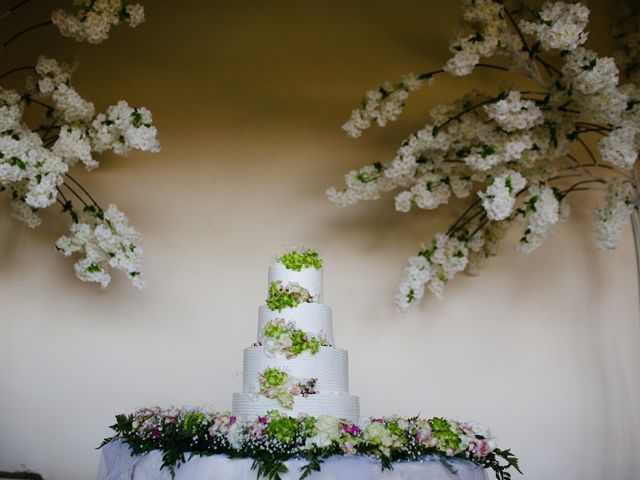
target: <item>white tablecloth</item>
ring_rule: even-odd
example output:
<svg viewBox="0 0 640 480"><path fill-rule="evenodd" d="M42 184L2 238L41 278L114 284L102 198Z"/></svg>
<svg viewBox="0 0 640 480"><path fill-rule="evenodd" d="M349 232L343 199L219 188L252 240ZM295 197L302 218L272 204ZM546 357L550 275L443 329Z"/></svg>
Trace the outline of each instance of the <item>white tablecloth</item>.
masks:
<svg viewBox="0 0 640 480"><path fill-rule="evenodd" d="M427 460L420 462L402 462L394 464L393 470L381 471L380 464L374 459L363 457L348 457L336 456L328 459L321 465L321 472L314 472L308 479L313 480L337 480L341 479L360 480L488 480L484 470L470 462L454 459L449 461L456 473L453 473L437 460ZM131 456L128 445L115 441L102 448L97 480L171 480L171 476L167 469L160 469L162 462L160 451L154 451L142 456ZM175 480L256 480L256 472L251 470L252 459L230 459L222 454L204 457L194 456L176 470ZM304 460L291 460L285 463L290 471L282 476L283 480L297 480L299 476L299 468L306 464Z"/></svg>

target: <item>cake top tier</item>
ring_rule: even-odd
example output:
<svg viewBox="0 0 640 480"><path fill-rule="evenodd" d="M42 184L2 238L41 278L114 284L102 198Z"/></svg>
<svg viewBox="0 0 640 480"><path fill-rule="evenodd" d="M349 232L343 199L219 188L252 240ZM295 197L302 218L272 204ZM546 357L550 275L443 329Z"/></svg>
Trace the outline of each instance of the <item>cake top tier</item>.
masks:
<svg viewBox="0 0 640 480"><path fill-rule="evenodd" d="M293 249L275 258L269 269L268 281L270 289L274 281L285 287L289 284L294 284L307 290L311 296L314 303L322 303L323 299L323 279L322 266L323 262L317 251L310 249Z"/></svg>

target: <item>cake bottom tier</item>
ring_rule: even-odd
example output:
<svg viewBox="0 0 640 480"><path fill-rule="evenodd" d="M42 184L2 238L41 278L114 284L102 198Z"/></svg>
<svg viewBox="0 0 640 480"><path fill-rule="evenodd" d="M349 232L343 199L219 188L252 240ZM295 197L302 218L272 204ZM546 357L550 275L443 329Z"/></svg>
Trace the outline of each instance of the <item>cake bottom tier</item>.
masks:
<svg viewBox="0 0 640 480"><path fill-rule="evenodd" d="M233 393L232 411L234 415L251 417L262 415L271 410L277 410L284 414L291 416L296 416L301 412L315 417L326 415L348 420L357 424L360 415L359 400L358 396L327 394L318 394L295 398L293 409L285 409L275 400L267 398L254 399L251 395L243 393Z"/></svg>

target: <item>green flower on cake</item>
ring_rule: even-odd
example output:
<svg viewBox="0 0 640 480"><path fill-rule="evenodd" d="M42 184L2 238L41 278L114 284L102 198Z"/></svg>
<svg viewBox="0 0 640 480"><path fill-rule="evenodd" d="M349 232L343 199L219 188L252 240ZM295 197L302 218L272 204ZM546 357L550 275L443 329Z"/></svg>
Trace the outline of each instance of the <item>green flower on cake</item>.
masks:
<svg viewBox="0 0 640 480"><path fill-rule="evenodd" d="M307 350L312 354L316 354L319 350L320 346L329 346L328 342L322 335L314 336L300 329L296 328L295 322L288 322L282 318L277 318L266 323L264 327L263 346L272 356L282 352L289 359L293 358Z"/></svg>
<svg viewBox="0 0 640 480"><path fill-rule="evenodd" d="M276 387L282 385L284 381L287 377L286 373L276 368L272 368L264 371L262 375L267 384L271 387Z"/></svg>
<svg viewBox="0 0 640 480"><path fill-rule="evenodd" d="M273 311L277 310L280 311L285 308L294 308L303 303L311 303L314 301L312 296L307 289L295 282L293 282L283 285L281 280L271 282L269 289L269 293L266 302L267 306Z"/></svg>
<svg viewBox="0 0 640 480"><path fill-rule="evenodd" d="M293 250L279 257L277 261L281 263L289 270L300 271L304 268L309 268L320 269L322 266L322 260L317 252L312 249L308 249L304 250Z"/></svg>
<svg viewBox="0 0 640 480"><path fill-rule="evenodd" d="M265 370L260 374L254 394L259 395L276 400L283 408L292 409L294 404L294 397L299 396L307 397L309 395L319 393L314 389L317 382L317 378L299 379L290 377L285 371L277 368L270 368Z"/></svg>

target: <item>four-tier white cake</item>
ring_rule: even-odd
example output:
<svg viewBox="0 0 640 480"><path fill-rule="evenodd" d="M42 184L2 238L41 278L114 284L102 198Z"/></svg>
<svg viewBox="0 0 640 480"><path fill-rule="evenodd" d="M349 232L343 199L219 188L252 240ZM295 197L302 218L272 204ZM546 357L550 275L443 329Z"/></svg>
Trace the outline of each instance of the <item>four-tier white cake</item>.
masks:
<svg viewBox="0 0 640 480"><path fill-rule="evenodd" d="M314 416L328 415L355 422L359 420L359 397L349 395L348 351L334 347L331 308L323 304L323 273L321 260L313 250L295 250L276 259L268 269L269 293L266 304L259 307L257 343L244 350L243 386L242 393L233 393L232 414L253 417L274 410L293 416L302 413Z"/></svg>

